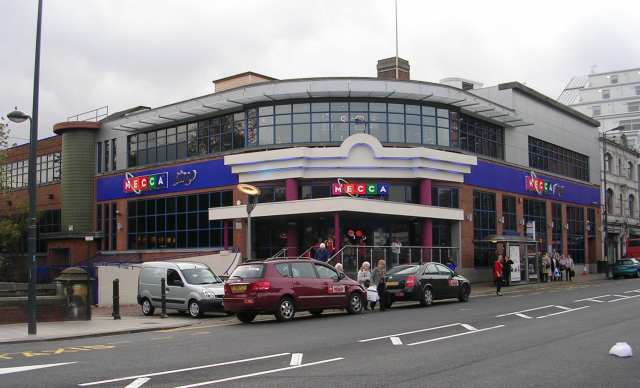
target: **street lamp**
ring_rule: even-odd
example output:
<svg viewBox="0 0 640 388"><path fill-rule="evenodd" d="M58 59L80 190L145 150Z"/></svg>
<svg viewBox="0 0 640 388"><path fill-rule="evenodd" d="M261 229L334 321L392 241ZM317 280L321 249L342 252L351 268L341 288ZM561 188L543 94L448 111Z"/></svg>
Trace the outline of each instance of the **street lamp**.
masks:
<svg viewBox="0 0 640 388"><path fill-rule="evenodd" d="M28 174L28 195L29 199L28 230L28 246L29 272L28 303L27 307L28 327L28 335L37 335L36 314L36 272L37 268L36 253L37 246L36 221L36 163L38 132L38 113L39 91L40 55L42 9L43 1L39 0L38 5L36 31L35 53L34 68L33 91L32 116L26 114L17 110L17 109L7 115L12 122L21 123L29 119L30 121L30 140Z"/></svg>
<svg viewBox="0 0 640 388"><path fill-rule="evenodd" d="M247 222L246 245L246 256L248 262L252 259L251 229L251 213L256 206L257 196L259 196L261 192L260 189L252 185L246 184L238 184L237 189L241 192L247 195Z"/></svg>
<svg viewBox="0 0 640 388"><path fill-rule="evenodd" d="M607 187L607 141L606 136L609 132L618 131L623 131L625 127L623 126L617 126L617 127L607 130L602 133L603 149L603 175L604 197L605 201L604 206L604 228L605 232L604 241L604 246L605 256L607 264L607 276L611 276L611 272L612 268L609 257L608 252L608 203L609 201Z"/></svg>

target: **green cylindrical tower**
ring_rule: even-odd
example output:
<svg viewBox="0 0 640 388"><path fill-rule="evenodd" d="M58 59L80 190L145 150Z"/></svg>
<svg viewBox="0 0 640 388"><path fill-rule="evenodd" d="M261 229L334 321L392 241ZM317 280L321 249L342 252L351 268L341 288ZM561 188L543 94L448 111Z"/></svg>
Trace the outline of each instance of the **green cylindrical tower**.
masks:
<svg viewBox="0 0 640 388"><path fill-rule="evenodd" d="M75 234L92 232L94 185L94 179L96 168L95 162L96 133L100 126L98 122L76 121L59 123L54 126L54 133L62 135L61 188L62 210L61 215L62 231Z"/></svg>

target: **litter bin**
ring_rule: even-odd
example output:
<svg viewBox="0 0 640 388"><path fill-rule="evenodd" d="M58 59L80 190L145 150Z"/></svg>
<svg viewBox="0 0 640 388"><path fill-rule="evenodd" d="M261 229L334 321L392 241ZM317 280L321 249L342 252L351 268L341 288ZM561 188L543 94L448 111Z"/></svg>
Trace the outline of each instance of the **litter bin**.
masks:
<svg viewBox="0 0 640 388"><path fill-rule="evenodd" d="M67 301L68 319L73 320L91 320L91 281L93 280L84 269L77 267L71 267L62 271L60 275L55 280L63 291Z"/></svg>

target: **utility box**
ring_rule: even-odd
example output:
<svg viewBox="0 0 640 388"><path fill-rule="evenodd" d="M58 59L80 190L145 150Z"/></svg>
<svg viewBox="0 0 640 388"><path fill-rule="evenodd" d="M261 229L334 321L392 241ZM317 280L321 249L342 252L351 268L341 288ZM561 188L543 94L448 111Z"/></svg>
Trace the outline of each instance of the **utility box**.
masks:
<svg viewBox="0 0 640 388"><path fill-rule="evenodd" d="M60 275L55 280L61 290L61 293L65 296L67 304L67 320L91 320L91 283L93 279L90 276L84 269L77 267L71 267L62 271Z"/></svg>

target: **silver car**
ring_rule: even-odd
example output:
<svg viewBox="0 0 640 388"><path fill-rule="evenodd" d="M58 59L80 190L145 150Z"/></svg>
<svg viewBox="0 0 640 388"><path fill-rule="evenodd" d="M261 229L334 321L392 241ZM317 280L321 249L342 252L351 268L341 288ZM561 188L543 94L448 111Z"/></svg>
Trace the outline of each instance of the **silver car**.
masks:
<svg viewBox="0 0 640 388"><path fill-rule="evenodd" d="M184 312L188 311L191 317L201 317L203 313L211 311L218 312L224 312L223 302L224 292L224 282L204 264L193 262L147 262L142 264L142 269L139 276L137 302L141 305L143 314L148 316L153 315L155 308L161 306L161 279L164 278L166 282L166 308Z"/></svg>

